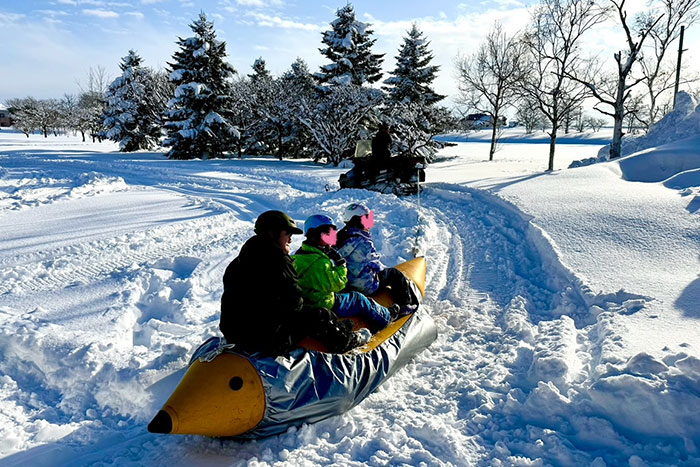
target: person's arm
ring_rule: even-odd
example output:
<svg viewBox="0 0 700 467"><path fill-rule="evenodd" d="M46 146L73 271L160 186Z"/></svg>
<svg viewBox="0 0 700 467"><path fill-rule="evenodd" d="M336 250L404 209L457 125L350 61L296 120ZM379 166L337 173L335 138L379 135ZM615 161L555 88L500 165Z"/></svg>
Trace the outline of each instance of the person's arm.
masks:
<svg viewBox="0 0 700 467"><path fill-rule="evenodd" d="M376 249L371 239L362 238L360 244L359 242L358 249L364 258L364 262L367 268L377 273L387 267L381 262L381 256Z"/></svg>
<svg viewBox="0 0 700 467"><path fill-rule="evenodd" d="M323 258L325 259L319 260L319 266L316 270L318 274L317 280L319 285L322 287L322 292L331 293L339 292L344 289L347 284L347 269L345 265L333 265L332 260Z"/></svg>

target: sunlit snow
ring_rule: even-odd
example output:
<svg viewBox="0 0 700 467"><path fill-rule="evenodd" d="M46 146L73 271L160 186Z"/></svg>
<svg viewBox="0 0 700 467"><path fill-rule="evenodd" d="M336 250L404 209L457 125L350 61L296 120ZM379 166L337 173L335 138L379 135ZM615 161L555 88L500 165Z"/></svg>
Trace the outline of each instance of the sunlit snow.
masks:
<svg viewBox="0 0 700 467"><path fill-rule="evenodd" d="M27 137L4 129L0 133L0 465L596 465L698 465L700 461L700 276L700 136L696 135L616 161L566 169L573 160L595 157L611 132L560 135L554 172L545 172L549 148L543 134L525 135L518 128L507 131L493 162L488 162L487 133L445 138L459 143L443 150L427 170L427 182L420 199L338 188L339 168L268 158L172 162L159 153L118 154L113 143L81 143L78 137ZM374 237L385 264L397 264L420 252L429 259L425 310L437 320L439 339L351 412L268 439L251 442L148 433L145 427L177 383L194 348L217 332L223 271L252 232L258 213L279 208L300 221L319 211L339 219L344 206L358 200L375 210Z"/></svg>

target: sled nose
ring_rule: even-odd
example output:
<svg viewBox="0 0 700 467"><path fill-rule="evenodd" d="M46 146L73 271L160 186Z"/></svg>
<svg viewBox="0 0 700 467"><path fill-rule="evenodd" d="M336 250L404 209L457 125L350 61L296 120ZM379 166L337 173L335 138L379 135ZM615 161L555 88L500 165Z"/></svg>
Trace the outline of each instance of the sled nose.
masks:
<svg viewBox="0 0 700 467"><path fill-rule="evenodd" d="M195 360L189 368L173 393L148 426L148 430L153 433L170 434L195 434L218 437L223 436L236 436L251 430L261 422L265 413L265 392L259 372L245 356L225 352L210 361Z"/></svg>
<svg viewBox="0 0 700 467"><path fill-rule="evenodd" d="M152 433L167 434L171 433L173 425L172 420L170 416L166 411L160 410L154 418L148 425L148 431Z"/></svg>

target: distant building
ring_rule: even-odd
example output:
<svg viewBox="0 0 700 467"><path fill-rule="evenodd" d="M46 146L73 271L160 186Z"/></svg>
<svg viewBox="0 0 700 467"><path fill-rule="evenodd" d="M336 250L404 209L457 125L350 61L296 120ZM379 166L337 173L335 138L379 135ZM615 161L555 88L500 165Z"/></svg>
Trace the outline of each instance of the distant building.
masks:
<svg viewBox="0 0 700 467"><path fill-rule="evenodd" d="M9 110L1 106L0 107L0 127L7 127L12 126L13 122Z"/></svg>
<svg viewBox="0 0 700 467"><path fill-rule="evenodd" d="M464 128L469 129L478 129L492 127L492 118L488 114L482 113L473 113L475 114L470 114L463 118L462 121ZM505 126L507 122L505 116L500 116L498 126Z"/></svg>

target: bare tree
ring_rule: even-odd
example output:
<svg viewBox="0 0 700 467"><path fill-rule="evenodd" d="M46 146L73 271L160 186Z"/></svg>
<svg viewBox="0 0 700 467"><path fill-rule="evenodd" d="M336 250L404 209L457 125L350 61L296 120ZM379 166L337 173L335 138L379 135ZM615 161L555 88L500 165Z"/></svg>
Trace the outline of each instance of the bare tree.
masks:
<svg viewBox="0 0 700 467"><path fill-rule="evenodd" d="M647 130L664 115L664 106L659 102L661 97L673 88L675 84L675 64L665 59L672 43L678 39L681 24L688 26L697 21L698 17L697 10L700 0L659 0L659 10L663 12L663 17L650 32L651 43L640 61L643 83L646 88L648 102L646 115L637 115L638 120ZM647 13L636 20L644 24L652 20L653 13ZM684 79L686 83L698 78Z"/></svg>
<svg viewBox="0 0 700 467"><path fill-rule="evenodd" d="M498 128L506 108L515 104L525 71L525 62L524 43L517 37L507 35L500 24L496 23L491 31L476 53L468 57L458 57L456 61L461 96L460 101L479 112L484 113L490 116L492 129L491 144L489 152L489 161L493 160L497 145Z"/></svg>
<svg viewBox="0 0 700 467"><path fill-rule="evenodd" d="M76 129L81 132L82 140L85 141L85 134L88 133L91 137L94 143L96 139L102 141L104 137L102 121L106 104L105 93L111 82L112 81L103 66L96 66L89 69L85 83L77 82L78 87L81 91L78 97L78 108L76 120Z"/></svg>
<svg viewBox="0 0 700 467"><path fill-rule="evenodd" d="M598 117L587 116L586 118L585 116L585 125L591 129L595 132L598 132L602 127L605 123L605 119Z"/></svg>
<svg viewBox="0 0 700 467"><path fill-rule="evenodd" d="M76 82L82 93L95 93L104 94L112 80L107 73L105 68L102 66L98 66L94 67L90 67L84 84L79 81Z"/></svg>
<svg viewBox="0 0 700 467"><path fill-rule="evenodd" d="M375 108L381 103L382 96L379 90L353 85L332 86L319 102L314 100L300 102L301 110L300 122L307 127L316 144L316 151L315 160L325 159L336 167L342 159L350 156L353 152L355 145L364 122Z"/></svg>
<svg viewBox="0 0 700 467"><path fill-rule="evenodd" d="M60 103L61 114L60 119L60 125L65 132L72 131L75 133L77 127L78 100L76 96L71 94L64 94L64 95Z"/></svg>
<svg viewBox="0 0 700 467"><path fill-rule="evenodd" d="M550 138L548 172L553 170L556 141L559 130L564 123L567 132L574 112L590 94L590 90L579 81L571 79L570 75L577 75L585 80L587 67L579 46L580 40L586 32L606 19L608 10L591 1L569 0L543 0L533 13L531 26L523 36L524 42L527 46L530 72L523 83L522 90L526 100L536 105L543 116L548 120L550 127L549 133Z"/></svg>
<svg viewBox="0 0 700 467"><path fill-rule="evenodd" d="M8 100L6 104L13 117L14 126L22 131L28 137L35 131L38 126L37 119L38 108L39 104L37 100L32 97L28 97L26 98L16 98Z"/></svg>
<svg viewBox="0 0 700 467"><path fill-rule="evenodd" d="M641 94L634 94L625 102L625 111L624 120L626 127L626 132L629 134L637 133L639 130L639 123L643 121L643 115L648 114L648 107L644 104L645 96Z"/></svg>
<svg viewBox="0 0 700 467"><path fill-rule="evenodd" d="M536 128L541 127L544 118L538 106L533 102L524 97L517 106L516 116L518 123L524 127L527 134L532 134Z"/></svg>
<svg viewBox="0 0 700 467"><path fill-rule="evenodd" d="M642 78L633 78L631 74L634 66L639 60L644 43L656 26L663 18L663 14L649 14L644 21L637 21L634 25L634 30L630 25L625 5L627 0L607 0L613 13L617 17L625 35L627 48L613 54L616 65L616 70L614 74L609 74L600 81L596 83L593 78L586 78L569 74L569 77L578 81L586 86L598 101L594 108L601 113L612 117L614 122L613 137L610 147L610 159L620 158L625 111L625 103L630 98L633 88L642 81ZM608 106L613 110L604 110L600 105Z"/></svg>

